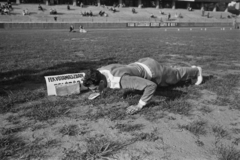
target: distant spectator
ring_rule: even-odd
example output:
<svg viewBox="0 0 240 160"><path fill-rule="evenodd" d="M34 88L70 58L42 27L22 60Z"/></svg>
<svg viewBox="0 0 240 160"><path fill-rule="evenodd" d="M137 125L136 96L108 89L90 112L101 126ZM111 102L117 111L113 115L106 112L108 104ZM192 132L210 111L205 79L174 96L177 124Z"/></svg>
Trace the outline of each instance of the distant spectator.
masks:
<svg viewBox="0 0 240 160"><path fill-rule="evenodd" d="M4 4L0 4L0 13L3 15L8 15L11 13L9 12L13 10L13 9L11 5L11 3L6 3Z"/></svg>
<svg viewBox="0 0 240 160"><path fill-rule="evenodd" d="M179 15L176 13L175 14L175 18L178 18Z"/></svg>
<svg viewBox="0 0 240 160"><path fill-rule="evenodd" d="M135 8L132 8L132 13L134 13L135 15L136 11Z"/></svg>
<svg viewBox="0 0 240 160"><path fill-rule="evenodd" d="M175 17L176 18L183 18L183 17L180 12L178 15L176 12Z"/></svg>
<svg viewBox="0 0 240 160"><path fill-rule="evenodd" d="M205 12L203 8L202 13L203 18L205 16Z"/></svg>
<svg viewBox="0 0 240 160"><path fill-rule="evenodd" d="M186 9L188 9L188 11L192 11L192 8L190 6Z"/></svg>
<svg viewBox="0 0 240 160"><path fill-rule="evenodd" d="M237 19L235 17L233 20L233 27L234 29L238 29Z"/></svg>
<svg viewBox="0 0 240 160"><path fill-rule="evenodd" d="M57 10L56 9L52 9L51 7L50 12L51 15L56 15L57 14Z"/></svg>
<svg viewBox="0 0 240 160"><path fill-rule="evenodd" d="M29 15L28 9L24 10L23 10L22 14L25 15Z"/></svg>
<svg viewBox="0 0 240 160"><path fill-rule="evenodd" d="M100 16L102 16L106 13L105 12L101 10L99 13Z"/></svg>
<svg viewBox="0 0 240 160"><path fill-rule="evenodd" d="M80 33L86 33L87 31L83 28L84 27L80 25L79 30Z"/></svg>
<svg viewBox="0 0 240 160"><path fill-rule="evenodd" d="M208 12L207 17L208 18L210 18L210 12Z"/></svg>
<svg viewBox="0 0 240 160"><path fill-rule="evenodd" d="M72 24L69 29L70 29L69 32L73 32L74 30L74 26Z"/></svg>
<svg viewBox="0 0 240 160"><path fill-rule="evenodd" d="M156 7L156 5L154 1L151 1L151 3L152 7Z"/></svg>
<svg viewBox="0 0 240 160"><path fill-rule="evenodd" d="M70 10L70 7L68 3L67 8L67 10Z"/></svg>
<svg viewBox="0 0 240 160"><path fill-rule="evenodd" d="M3 12L5 13L3 14L9 15L10 13L9 9L8 8L4 8Z"/></svg>
<svg viewBox="0 0 240 160"><path fill-rule="evenodd" d="M179 13L178 18L182 18L184 17L180 14L182 13Z"/></svg>
<svg viewBox="0 0 240 160"><path fill-rule="evenodd" d="M11 2L7 3L6 2L3 6L2 4L2 9L5 9L6 7L9 11L12 10L13 10Z"/></svg>
<svg viewBox="0 0 240 160"><path fill-rule="evenodd" d="M114 13L118 11L114 8L111 7L108 9Z"/></svg>
<svg viewBox="0 0 240 160"><path fill-rule="evenodd" d="M80 6L82 9L83 7L83 3L81 1Z"/></svg>
<svg viewBox="0 0 240 160"><path fill-rule="evenodd" d="M168 16L168 20L172 19L171 18L171 14L169 12Z"/></svg>
<svg viewBox="0 0 240 160"><path fill-rule="evenodd" d="M93 14L91 10L88 12L85 11L82 13L83 12L79 13L83 16L93 16Z"/></svg>
<svg viewBox="0 0 240 160"><path fill-rule="evenodd" d="M42 6L39 4L38 9L38 10L43 11L44 11Z"/></svg>
<svg viewBox="0 0 240 160"><path fill-rule="evenodd" d="M151 13L150 18L157 18L152 14Z"/></svg>
<svg viewBox="0 0 240 160"><path fill-rule="evenodd" d="M159 13L162 15L164 15L164 12L160 10Z"/></svg>
<svg viewBox="0 0 240 160"><path fill-rule="evenodd" d="M223 19L222 14L220 15L220 19Z"/></svg>
<svg viewBox="0 0 240 160"><path fill-rule="evenodd" d="M8 4L8 6L9 10L13 10L13 8L11 4L12 3Z"/></svg>

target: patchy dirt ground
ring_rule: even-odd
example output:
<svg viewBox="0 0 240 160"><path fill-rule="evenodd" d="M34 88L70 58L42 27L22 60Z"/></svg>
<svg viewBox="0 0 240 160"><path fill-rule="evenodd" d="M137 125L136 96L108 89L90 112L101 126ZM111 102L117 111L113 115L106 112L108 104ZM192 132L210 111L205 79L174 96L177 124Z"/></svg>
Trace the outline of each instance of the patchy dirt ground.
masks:
<svg viewBox="0 0 240 160"><path fill-rule="evenodd" d="M1 159L54 159L58 160L83 159L152 160L240 160L240 103L239 48L238 37L240 31L222 31L214 29L206 31L195 30L191 33L187 31L178 32L172 31L167 32L157 29L138 29L136 30L93 30L87 34L69 33L65 31L1 31L0 58L4 60L0 63L0 112L0 155ZM86 100L90 92L84 92L79 95L64 97L47 96L44 76L82 72L91 67L96 68L111 63L129 63L146 56L150 56L167 65L178 65L185 66L198 65L202 66L204 75L204 83L199 86L192 85L188 82L171 87L158 89L150 104L140 112L134 115L126 115L125 111L128 106L135 103L139 100L141 93L128 90L109 90L102 96L92 101Z"/></svg>

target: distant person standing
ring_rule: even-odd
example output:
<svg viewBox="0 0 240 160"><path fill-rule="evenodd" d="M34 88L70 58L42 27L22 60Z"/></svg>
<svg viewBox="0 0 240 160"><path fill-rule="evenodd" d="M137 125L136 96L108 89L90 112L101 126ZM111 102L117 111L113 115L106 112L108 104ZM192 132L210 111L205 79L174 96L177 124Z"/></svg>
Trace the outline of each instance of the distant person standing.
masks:
<svg viewBox="0 0 240 160"><path fill-rule="evenodd" d="M172 19L171 18L171 14L169 12L168 16L168 20Z"/></svg>
<svg viewBox="0 0 240 160"><path fill-rule="evenodd" d="M82 9L83 7L83 3L81 1L80 6Z"/></svg>
<svg viewBox="0 0 240 160"><path fill-rule="evenodd" d="M233 27L234 29L238 29L237 19L235 17L233 20Z"/></svg>
<svg viewBox="0 0 240 160"><path fill-rule="evenodd" d="M132 13L136 13L136 12L135 8L132 8Z"/></svg>
<svg viewBox="0 0 240 160"><path fill-rule="evenodd" d="M207 17L208 18L210 18L210 12L208 12Z"/></svg>
<svg viewBox="0 0 240 160"><path fill-rule="evenodd" d="M70 10L70 7L68 3L67 8L67 10Z"/></svg>
<svg viewBox="0 0 240 160"><path fill-rule="evenodd" d="M39 4L38 9L38 10L43 11L44 11L42 6Z"/></svg>
<svg viewBox="0 0 240 160"><path fill-rule="evenodd" d="M202 13L202 17L204 17L205 16L205 12L203 8Z"/></svg>

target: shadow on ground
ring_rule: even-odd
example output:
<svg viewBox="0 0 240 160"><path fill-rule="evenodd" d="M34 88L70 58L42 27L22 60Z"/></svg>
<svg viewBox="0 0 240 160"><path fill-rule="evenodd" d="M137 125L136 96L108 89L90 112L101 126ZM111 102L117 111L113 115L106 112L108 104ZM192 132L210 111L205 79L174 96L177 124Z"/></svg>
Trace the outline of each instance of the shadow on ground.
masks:
<svg viewBox="0 0 240 160"><path fill-rule="evenodd" d="M80 73L90 68L95 68L95 69L103 65L105 65L113 63L117 63L117 61L113 58L108 58L104 59L101 59L97 61L90 61L92 60L85 61L71 62L63 63L56 65L52 67L36 70L32 69L23 69L6 72L0 73L0 96L6 96L6 91L9 91L20 90L28 86L25 85L36 85L36 90L39 86L39 84L43 85L44 84L45 86L45 81L44 76L57 75L75 73Z"/></svg>

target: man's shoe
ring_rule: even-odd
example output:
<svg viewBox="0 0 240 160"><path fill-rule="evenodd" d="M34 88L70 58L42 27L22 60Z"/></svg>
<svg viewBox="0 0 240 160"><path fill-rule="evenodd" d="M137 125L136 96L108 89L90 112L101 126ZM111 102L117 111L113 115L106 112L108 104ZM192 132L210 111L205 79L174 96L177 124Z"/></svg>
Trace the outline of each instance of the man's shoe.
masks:
<svg viewBox="0 0 240 160"><path fill-rule="evenodd" d="M195 85L200 85L202 83L203 79L202 72L202 68L201 67L197 67L199 71L197 79L197 83L196 81Z"/></svg>

